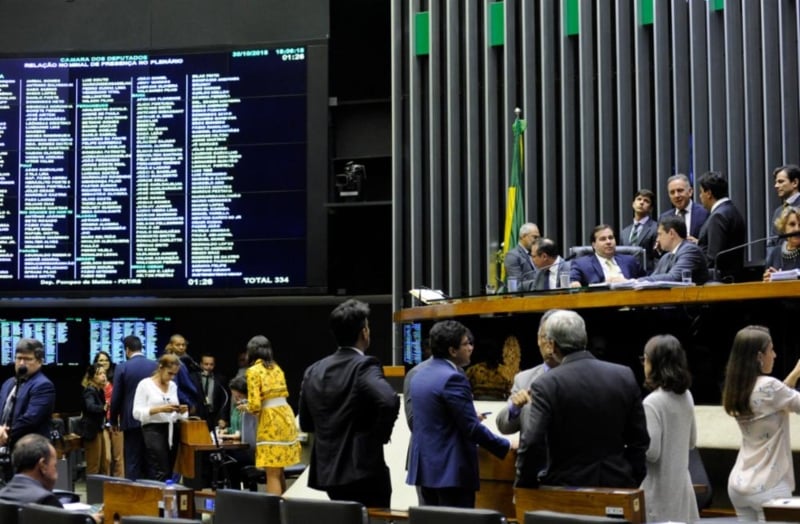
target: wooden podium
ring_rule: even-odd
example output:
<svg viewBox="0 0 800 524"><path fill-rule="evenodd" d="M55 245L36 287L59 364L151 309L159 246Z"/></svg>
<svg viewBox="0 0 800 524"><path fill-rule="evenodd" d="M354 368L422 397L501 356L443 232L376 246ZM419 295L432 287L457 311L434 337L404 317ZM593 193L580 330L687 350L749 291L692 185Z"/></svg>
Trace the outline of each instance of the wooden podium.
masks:
<svg viewBox="0 0 800 524"><path fill-rule="evenodd" d="M203 420L188 419L180 421L180 443L175 466L175 471L185 477L196 478L195 455L195 449L198 447L213 447L213 445L207 423Z"/></svg>
<svg viewBox="0 0 800 524"><path fill-rule="evenodd" d="M516 517L519 522L524 522L525 511L544 510L584 515L621 518L633 524L642 524L646 519L644 500L644 492L640 489L611 488L565 487L542 486L537 489L518 488L514 490L516 505Z"/></svg>
<svg viewBox="0 0 800 524"><path fill-rule="evenodd" d="M130 516L159 516L163 511L163 490L161 486L122 482L106 481L104 485L104 505L103 512L108 522L118 522L121 517ZM179 517L184 518L194 518L194 509L193 490L176 484L175 489L177 497Z"/></svg>
<svg viewBox="0 0 800 524"><path fill-rule="evenodd" d="M513 496L514 490L516 452L510 451L504 459L500 459L479 446L478 452L480 488L476 495L475 508L498 510L505 515L507 519L514 519L516 514Z"/></svg>

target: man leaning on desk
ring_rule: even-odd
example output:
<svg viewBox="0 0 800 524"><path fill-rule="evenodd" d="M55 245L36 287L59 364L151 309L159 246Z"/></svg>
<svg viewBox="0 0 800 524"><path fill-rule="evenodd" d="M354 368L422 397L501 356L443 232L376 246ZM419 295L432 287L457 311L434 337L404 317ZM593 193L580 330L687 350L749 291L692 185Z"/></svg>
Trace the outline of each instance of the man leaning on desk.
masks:
<svg viewBox="0 0 800 524"><path fill-rule="evenodd" d="M691 271L692 281L698 285L703 284L708 280L709 274L704 255L701 249L695 244L687 240L686 224L682 217L675 215L663 215L659 221L657 233L657 245L663 254L651 275L639 279L643 281L659 281L680 282L684 271Z"/></svg>

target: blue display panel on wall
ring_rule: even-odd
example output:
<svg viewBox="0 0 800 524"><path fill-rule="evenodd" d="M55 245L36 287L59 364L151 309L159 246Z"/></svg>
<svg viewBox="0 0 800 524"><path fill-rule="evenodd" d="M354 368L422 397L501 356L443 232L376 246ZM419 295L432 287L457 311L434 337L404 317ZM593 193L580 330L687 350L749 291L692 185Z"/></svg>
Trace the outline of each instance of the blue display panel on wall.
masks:
<svg viewBox="0 0 800 524"><path fill-rule="evenodd" d="M254 292L260 290L301 288L320 283L308 281L309 226L307 217L309 156L317 153L309 148L309 76L313 72L305 46L242 49L200 53L74 55L59 57L19 57L0 59L0 293L84 294L101 292L201 294Z"/></svg>

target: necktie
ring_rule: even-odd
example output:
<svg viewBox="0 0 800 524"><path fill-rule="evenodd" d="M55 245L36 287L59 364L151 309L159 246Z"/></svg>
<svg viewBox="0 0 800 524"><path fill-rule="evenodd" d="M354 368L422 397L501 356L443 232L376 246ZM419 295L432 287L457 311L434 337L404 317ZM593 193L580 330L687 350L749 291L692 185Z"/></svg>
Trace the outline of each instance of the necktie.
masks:
<svg viewBox="0 0 800 524"><path fill-rule="evenodd" d="M546 290L551 289L550 282L550 269L546 269L548 270L543 271L543 284L542 289Z"/></svg>
<svg viewBox="0 0 800 524"><path fill-rule="evenodd" d="M639 235L639 230L641 226L641 223L634 223L629 239L629 245L636 245L638 241Z"/></svg>
<svg viewBox="0 0 800 524"><path fill-rule="evenodd" d="M607 268L608 280L615 278L615 277L624 278L619 267L615 265L612 259L605 259L605 264Z"/></svg>

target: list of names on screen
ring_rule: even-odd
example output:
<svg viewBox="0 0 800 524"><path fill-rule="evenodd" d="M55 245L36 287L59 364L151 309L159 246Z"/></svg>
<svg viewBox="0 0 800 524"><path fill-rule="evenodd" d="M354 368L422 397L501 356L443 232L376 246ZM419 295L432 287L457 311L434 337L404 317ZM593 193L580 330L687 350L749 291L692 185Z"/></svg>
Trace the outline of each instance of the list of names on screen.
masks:
<svg viewBox="0 0 800 524"><path fill-rule="evenodd" d="M0 59L0 290L128 289L133 290L298 287L306 285L307 77L305 47L162 55L143 54Z"/></svg>

